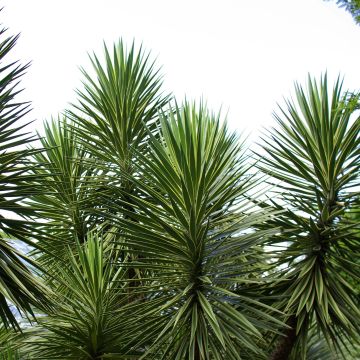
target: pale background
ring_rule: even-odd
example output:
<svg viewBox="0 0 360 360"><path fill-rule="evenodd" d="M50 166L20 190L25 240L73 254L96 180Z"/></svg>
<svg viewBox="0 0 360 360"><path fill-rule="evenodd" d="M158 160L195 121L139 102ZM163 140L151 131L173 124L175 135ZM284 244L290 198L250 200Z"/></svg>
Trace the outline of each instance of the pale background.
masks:
<svg viewBox="0 0 360 360"><path fill-rule="evenodd" d="M267 128L275 124L271 114L283 97L289 97L295 80L305 83L308 72L317 77L326 70L333 81L339 73L345 77L345 88L355 90L360 88L360 26L356 25L349 14L337 7L335 1L327 2L320 0L231 0L206 1L196 0L132 0L98 0L2 0L1 22L12 33L22 33L12 57L33 62L21 84L25 89L21 98L32 101L33 110L27 118L36 119L32 128L41 129L41 122L62 111L77 98L73 90L80 86L81 75L78 66L89 68L88 52L94 51L101 55L103 39L110 45L121 37L129 44L135 39L137 44L142 43L162 67L166 89L173 92L180 102L186 93L188 99L206 99L210 108L217 110L222 106L224 114L228 113L228 118L231 128L251 134L251 141L257 140L260 128Z"/></svg>

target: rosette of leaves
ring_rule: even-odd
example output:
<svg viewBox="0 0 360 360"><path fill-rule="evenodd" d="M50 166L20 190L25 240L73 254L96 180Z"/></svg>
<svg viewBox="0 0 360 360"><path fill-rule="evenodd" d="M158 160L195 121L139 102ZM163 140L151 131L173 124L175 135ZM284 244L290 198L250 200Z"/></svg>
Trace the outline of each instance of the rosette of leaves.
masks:
<svg viewBox="0 0 360 360"><path fill-rule="evenodd" d="M294 357L305 359L310 326L314 323L327 343L346 359L342 343L346 337L355 345L359 342L360 321L359 300L359 288L360 272L358 259L360 255L358 223L351 218L347 213L358 211L358 192L360 161L360 118L357 112L359 96L342 91L342 82L338 79L329 93L326 74L320 80L319 84L309 77L307 90L296 83L295 89L296 101L286 101L286 108L280 108L279 114L274 114L279 127L269 132L264 141L265 156L261 159L259 168L281 183L277 184L278 192L271 202L274 207L285 212L268 223L270 227L277 226L282 229L281 234L268 240L269 249L273 249L274 268L280 279L272 289L273 294L281 294L285 299L277 304L278 308L287 313L288 325L292 327L278 340L271 359L285 359L292 352Z"/></svg>

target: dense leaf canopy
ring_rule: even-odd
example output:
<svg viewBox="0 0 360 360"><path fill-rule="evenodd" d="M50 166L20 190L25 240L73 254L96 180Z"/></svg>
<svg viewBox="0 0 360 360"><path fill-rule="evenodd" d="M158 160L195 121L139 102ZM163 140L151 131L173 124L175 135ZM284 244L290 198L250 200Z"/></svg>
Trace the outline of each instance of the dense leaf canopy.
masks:
<svg viewBox="0 0 360 360"><path fill-rule="evenodd" d="M84 81L72 105L60 117L44 122L44 136L21 133L23 119L29 105L15 102L17 80L27 68L16 63L4 65L3 59L15 44L16 37L6 37L2 30L0 44L0 357L4 359L159 359L179 360L322 359L357 358L360 353L360 273L359 202L360 138L359 95L343 91L340 78L331 89L325 73L318 81L309 76L306 87L296 84L294 100L288 100L274 115L277 125L265 133L256 151L250 151L240 135L229 130L222 114L211 112L204 103L178 102L163 90L161 73L147 52L133 44L128 49L121 40L111 48L104 46L104 56L90 55L91 70L82 70ZM14 240L30 246L26 255L14 246Z"/></svg>

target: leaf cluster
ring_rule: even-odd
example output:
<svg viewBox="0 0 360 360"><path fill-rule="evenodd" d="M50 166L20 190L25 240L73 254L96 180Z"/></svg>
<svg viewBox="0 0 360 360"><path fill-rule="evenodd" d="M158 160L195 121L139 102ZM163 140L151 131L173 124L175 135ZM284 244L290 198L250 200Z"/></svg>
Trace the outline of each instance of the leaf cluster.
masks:
<svg viewBox="0 0 360 360"><path fill-rule="evenodd" d="M359 305L359 198L360 138L359 95L343 92L340 79L330 92L326 74L317 82L309 77L306 89L295 84L296 101L288 100L274 116L278 124L264 135L261 145L264 155L251 155L240 136L229 130L221 114L212 113L204 103L178 102L163 91L162 78L150 55L133 44L127 49L121 40L110 49L104 45L104 59L90 54L91 71L82 70L84 80L76 101L63 115L44 123L44 136L38 135L40 146L31 145L32 135L21 135L19 122L28 110L28 105L14 103L16 80L27 68L12 64L1 68L0 95L0 313L4 328L0 329L0 355L5 359L187 359L191 360L270 359L330 359L357 355L359 348L360 318ZM26 256L14 247L9 238L25 241L33 251ZM0 44L0 59L15 45L16 38L9 37ZM12 303L30 318L19 322L8 303ZM23 332L9 331L9 324ZM5 216L10 210L15 217Z"/></svg>

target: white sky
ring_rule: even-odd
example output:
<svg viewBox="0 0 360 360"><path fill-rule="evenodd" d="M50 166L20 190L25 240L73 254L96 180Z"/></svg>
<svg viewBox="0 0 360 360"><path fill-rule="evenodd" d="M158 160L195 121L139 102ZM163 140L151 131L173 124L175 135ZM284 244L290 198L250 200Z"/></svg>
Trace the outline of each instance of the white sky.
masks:
<svg viewBox="0 0 360 360"><path fill-rule="evenodd" d="M12 57L33 63L23 80L24 98L33 102L33 110L29 118L34 119L37 129L41 128L41 121L62 111L69 102L75 101L74 89L80 86L81 75L78 66L90 68L87 53L93 51L101 55L103 39L110 45L121 37L129 44L134 39L153 54L165 77L165 88L173 92L179 102L186 96L190 99L206 99L210 108L218 110L221 104L225 114L229 109L228 118L231 127L252 132L254 139L261 127L268 127L274 124L271 113L276 109L276 102L282 102L282 98L290 95L295 80L305 83L308 71L317 77L326 70L332 80L340 73L345 76L345 88L355 90L360 88L360 26L356 25L349 14L337 7L335 1L325 2L321 0L176 0L97 0L2 0L1 22L13 33L22 33Z"/></svg>

